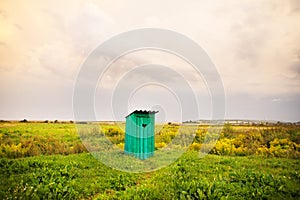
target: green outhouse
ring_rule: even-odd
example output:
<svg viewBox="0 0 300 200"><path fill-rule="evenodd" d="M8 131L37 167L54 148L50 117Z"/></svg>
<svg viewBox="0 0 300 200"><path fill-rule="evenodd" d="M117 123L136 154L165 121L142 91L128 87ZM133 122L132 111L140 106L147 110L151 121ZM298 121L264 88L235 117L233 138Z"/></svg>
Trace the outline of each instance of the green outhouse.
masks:
<svg viewBox="0 0 300 200"><path fill-rule="evenodd" d="M155 127L155 114L159 111L148 111L136 110L130 114L126 118L125 141L125 146L124 150L126 154L132 155L140 159L146 159L154 154L154 145L155 137L154 139L155 133L154 131Z"/></svg>

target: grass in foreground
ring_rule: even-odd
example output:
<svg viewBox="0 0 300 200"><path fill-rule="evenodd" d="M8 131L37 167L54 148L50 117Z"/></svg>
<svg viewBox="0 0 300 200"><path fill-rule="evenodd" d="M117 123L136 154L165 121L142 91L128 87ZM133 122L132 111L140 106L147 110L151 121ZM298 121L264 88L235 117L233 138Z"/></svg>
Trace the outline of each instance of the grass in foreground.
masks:
<svg viewBox="0 0 300 200"><path fill-rule="evenodd" d="M8 159L4 158L0 160L0 199L83 199L160 199L256 199L300 199L300 176L299 167L300 161L296 159L278 158L266 158L255 156L236 157L209 155L203 158L199 158L197 152L189 151L173 164L166 168L154 172L137 174L121 172L107 167L95 159L89 154L81 154L64 156L60 155L44 156L16 159Z"/></svg>
<svg viewBox="0 0 300 200"><path fill-rule="evenodd" d="M86 140L96 147L101 146L104 133L122 151L124 137L124 133L117 125L101 124L103 130L98 133L94 131L93 127L79 138L74 124L66 123L34 123L0 122L0 199L284 199L300 199L299 151L300 135L300 126L233 126L225 125L218 141L211 151L214 155L209 155L200 160L196 151L190 151L186 153L179 159L168 167L154 172L137 174L121 172L110 168L100 163L89 154L81 152L87 152L80 139ZM164 127L156 126L156 149L164 148L175 136L178 129L177 125L168 125ZM186 128L198 128L194 142L190 147L191 150L199 150L207 133L207 126L190 126ZM81 123L79 127L90 126ZM229 157L233 155L238 155L243 157ZM129 163L125 158L124 163Z"/></svg>

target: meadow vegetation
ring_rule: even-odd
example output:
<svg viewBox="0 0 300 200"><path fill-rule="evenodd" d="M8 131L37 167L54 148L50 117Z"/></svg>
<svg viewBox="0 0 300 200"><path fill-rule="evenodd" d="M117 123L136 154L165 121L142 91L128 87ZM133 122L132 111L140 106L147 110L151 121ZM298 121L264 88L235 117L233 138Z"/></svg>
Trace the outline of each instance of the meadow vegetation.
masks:
<svg viewBox="0 0 300 200"><path fill-rule="evenodd" d="M96 144L98 138L101 145L100 139L105 135L113 144L117 145L120 149L124 149L124 125L116 126L116 125L101 123L101 129L95 131L91 130L87 132L81 133L80 138L77 132L75 124L71 123L28 123L2 122L0 125L0 158L16 158L43 155L61 154L65 155L77 153L87 152L86 148L82 143L81 139L92 138ZM210 154L238 156L253 155L257 155L269 157L278 157L299 158L300 154L300 127L295 125L283 126L234 126L225 124L216 143L210 151ZM187 134L191 134L188 129L194 129L195 138L192 143L185 144L189 149L198 151L203 147L211 145L207 143L203 144L208 131L209 126L179 126L175 124L170 124L166 125L156 125L155 149L165 148L175 137L178 133L180 129ZM77 126L89 126L85 124L80 124ZM92 147L86 147L90 150Z"/></svg>
<svg viewBox="0 0 300 200"><path fill-rule="evenodd" d="M206 137L211 137L208 133L208 126L187 125L183 127L175 124L156 125L155 149L167 149L170 143L178 134L181 128L184 134L192 134L188 131L194 129L195 139L190 143L184 144L189 149L184 155L169 166L154 172L140 173L126 173L108 167L98 161L86 150L92 147L85 147L82 142L91 138L94 145L100 145L104 135L120 149L124 149L124 123L119 126L106 123L93 123L94 127L101 127L101 129L89 129L78 137L75 123L48 122L15 122L1 121L0 126L0 199L155 199L292 199L300 198L299 146L300 142L300 127L295 125L249 126L235 126L227 124L223 128L218 139L210 150L210 154L202 158L198 156L201 149L212 144L203 144ZM86 127L88 123L80 123L79 127Z"/></svg>
<svg viewBox="0 0 300 200"><path fill-rule="evenodd" d="M0 159L0 199L6 199L124 199L296 199L300 198L300 180L299 165L300 163L298 159L277 158L267 158L255 156L232 157L228 156L209 155L203 158L199 158L197 152L193 151L188 151L178 160L169 166L154 172L144 173L126 173L110 168L99 162L90 154L86 153L69 155L65 156L59 155L30 157L18 159L8 159L4 158Z"/></svg>

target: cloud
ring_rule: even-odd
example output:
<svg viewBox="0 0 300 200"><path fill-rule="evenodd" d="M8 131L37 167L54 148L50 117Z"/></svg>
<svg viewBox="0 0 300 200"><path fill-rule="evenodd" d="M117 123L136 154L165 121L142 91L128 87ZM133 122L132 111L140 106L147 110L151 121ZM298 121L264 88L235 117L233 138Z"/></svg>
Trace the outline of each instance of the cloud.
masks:
<svg viewBox="0 0 300 200"><path fill-rule="evenodd" d="M137 28L152 27L170 29L183 34L195 41L207 52L219 71L228 96L243 94L260 98L265 97L264 101L279 98L283 101L286 96L296 95L300 93L299 73L300 69L300 55L299 51L300 37L300 29L298 25L300 17L300 4L298 0L280 1L267 0L263 1L230 1L226 2L208 1L190 1L183 4L179 1L157 1L148 2L136 0L96 1L65 1L60 3L49 1L38 2L29 0L25 2L19 2L17 7L11 0L2 2L0 8L0 49L1 91L5 91L4 86L13 85L25 76L28 84L36 84L40 81L44 85L51 85L55 79L58 91L60 83L72 87L81 65L92 50L102 42L116 34ZM118 61L106 74L103 80L106 88L110 88L127 72L136 66L148 63L154 63L169 66L184 77L191 85L200 85L200 91L205 84L204 80L188 65L179 59L160 52L155 53L139 52L126 56ZM166 74L141 74L136 77L158 81L166 79L170 82L177 82L176 78L170 77ZM36 88L36 96L46 92L50 95L53 91ZM11 95L16 90L12 89L6 93ZM7 101L6 107L15 107ZM20 83L19 87L25 87Z"/></svg>
<svg viewBox="0 0 300 200"><path fill-rule="evenodd" d="M152 50L147 49L132 52L123 56L107 67L108 67L101 78L99 78L101 87L108 89L113 89L119 82L125 76L130 76L130 74L133 74L127 82L123 82L124 85L130 87L130 85L133 85L140 80L147 80L150 82L162 83L177 84L177 88L181 88L182 79L183 80L190 85L199 92L207 89L206 86L205 81L202 77L201 73L197 72L194 67L181 58L176 55L164 51L156 50ZM147 66L148 65L152 66L153 70L138 70L139 67ZM162 66L161 69L156 65ZM95 66L97 66L96 61L95 62Z"/></svg>
<svg viewBox="0 0 300 200"><path fill-rule="evenodd" d="M285 3L272 1L246 3L241 1L234 6L230 7L224 5L222 14L218 14L225 19L224 23L231 28L228 36L227 34L228 43L222 43L217 47L221 50L211 54L219 67L223 79L225 84L225 89L229 92L241 92L246 91L250 94L261 95L291 93L299 92L299 80L285 78L295 76L289 66L293 64L294 51L300 42L299 34L300 30L294 26L298 17L291 16L285 11L289 5Z"/></svg>
<svg viewBox="0 0 300 200"><path fill-rule="evenodd" d="M300 12L300 2L297 0L289 0L290 10L291 13L293 14L297 13L295 14L299 14Z"/></svg>
<svg viewBox="0 0 300 200"><path fill-rule="evenodd" d="M69 6L67 2L64 3L54 9L54 4L50 2L37 3L30 7L24 5L20 12L12 13L13 7L7 4L7 11L1 10L0 16L6 20L3 28L0 32L0 41L3 48L1 52L2 54L0 62L0 66L10 66L11 70L22 71L30 75L38 75L38 73L44 74L48 72L64 77L65 76L74 79L79 66L90 51L98 45L105 35L109 33L108 28L113 22L98 6L91 2L81 3L78 1L73 4L71 9L64 9ZM11 18L7 17L7 13L11 13ZM32 17L35 15L39 17Z"/></svg>
<svg viewBox="0 0 300 200"><path fill-rule="evenodd" d="M282 100L280 98L276 98L271 100L273 102L278 102Z"/></svg>
<svg viewBox="0 0 300 200"><path fill-rule="evenodd" d="M106 2L81 2L77 1L68 9L68 3L64 3L54 9L54 4L50 2L39 3L32 7L25 7L19 11L24 15L12 16L13 21L9 21L16 30L9 26L7 29L13 32L9 38L4 38L4 42L10 45L10 49L3 50L3 65L8 66L32 68L39 63L39 67L61 76L75 76L81 64L92 49L96 47L104 40L119 32L137 27L154 26L174 30L190 36L205 48L220 72L228 92L238 92L246 90L252 93L280 93L284 91L295 92L295 88L290 90L285 89L291 85L295 85L295 79L288 80L284 77L294 77L295 70L289 67L296 65L292 60L293 50L300 43L299 28L294 26L297 18L288 14L285 9L295 10L299 4L295 1L285 3L269 1L248 3L244 1L227 4L200 2L188 3L182 6L177 1L172 4L173 9L163 12L162 11L169 6L164 2L157 10L158 2L141 7L138 11L132 6L142 4L137 1L131 1L125 4L121 3L115 7ZM187 79L193 81L193 70L186 70L190 74ZM40 18L35 18L28 13L37 13ZM183 7L181 12L174 12L178 7ZM7 16L12 11L1 11ZM21 34L16 31L23 30ZM279 82L283 84L275 85Z"/></svg>
<svg viewBox="0 0 300 200"><path fill-rule="evenodd" d="M300 75L300 62L298 62L294 63L293 65L291 65L290 69L291 67L291 69L295 74L293 75L297 76Z"/></svg>
<svg viewBox="0 0 300 200"><path fill-rule="evenodd" d="M102 10L96 5L90 2L87 2L79 9L75 15L71 16L66 19L66 28L69 35L72 41L73 46L76 52L89 51L99 45L101 41L111 33L110 27L113 27L114 23L113 19Z"/></svg>
<svg viewBox="0 0 300 200"><path fill-rule="evenodd" d="M0 10L0 21L6 20L7 18L7 14L5 10L1 9Z"/></svg>

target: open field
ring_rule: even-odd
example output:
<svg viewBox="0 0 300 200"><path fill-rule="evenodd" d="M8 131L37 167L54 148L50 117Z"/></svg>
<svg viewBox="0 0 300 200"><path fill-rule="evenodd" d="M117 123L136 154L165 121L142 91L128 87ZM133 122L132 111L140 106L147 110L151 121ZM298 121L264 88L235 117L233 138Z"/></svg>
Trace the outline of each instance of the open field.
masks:
<svg viewBox="0 0 300 200"><path fill-rule="evenodd" d="M300 183L299 160L295 159L277 158L264 158L255 156L245 157L231 157L225 156L209 155L202 159L198 158L197 153L191 150L169 167L150 173L137 174L121 172L107 167L96 160L89 154L84 153L80 154L64 156L59 155L51 156L41 156L28 158L14 159L0 159L0 176L1 199L11 199L16 197L20 199L37 199L41 198L50 199L96 198L103 199L109 198L114 199L120 198L127 199L176 199L180 198L185 199L189 198L212 199L226 199L226 197L234 199L272 198L275 199L295 199L300 198Z"/></svg>
<svg viewBox="0 0 300 200"><path fill-rule="evenodd" d="M87 152L76 132L75 124L69 123L34 123L0 122L0 139L1 145L0 158L0 199L75 199L120 199L194 199L258 199L300 199L300 189L299 152L300 130L299 126L235 126L225 125L219 139L209 155L203 158L198 158L198 152L207 133L207 126L197 127L196 136L188 152L171 165L158 171L138 174L121 172L110 168L99 162ZM173 124L164 126L160 125L156 127L156 149L163 149L177 134L179 127ZM101 124L102 130L97 134L104 134L121 149L123 148L124 133L121 127L110 124ZM89 132L85 137L89 138Z"/></svg>
<svg viewBox="0 0 300 200"><path fill-rule="evenodd" d="M76 125L72 123L37 123L0 122L0 157L10 158L14 158L43 155L61 154L65 155L69 154L87 152L86 147L82 144L82 140L86 141L87 148L91 150L99 148L96 144L101 144L104 134L110 141L121 149L124 147L124 124L120 122L119 126L112 124L104 123L82 124L78 124L77 128L85 130L81 134L81 140L77 132ZM300 126L293 125L287 126L240 126L224 125L219 138L213 135L208 135L208 126L180 126L172 124L170 125L156 125L155 149L160 149L165 147L181 132L187 135L195 134L195 139L182 147L188 147L192 150L200 150L201 146L204 141L206 136L218 139L215 146L210 152L211 154L222 155L260 155L268 157L300 158ZM92 141L87 140L92 139Z"/></svg>

